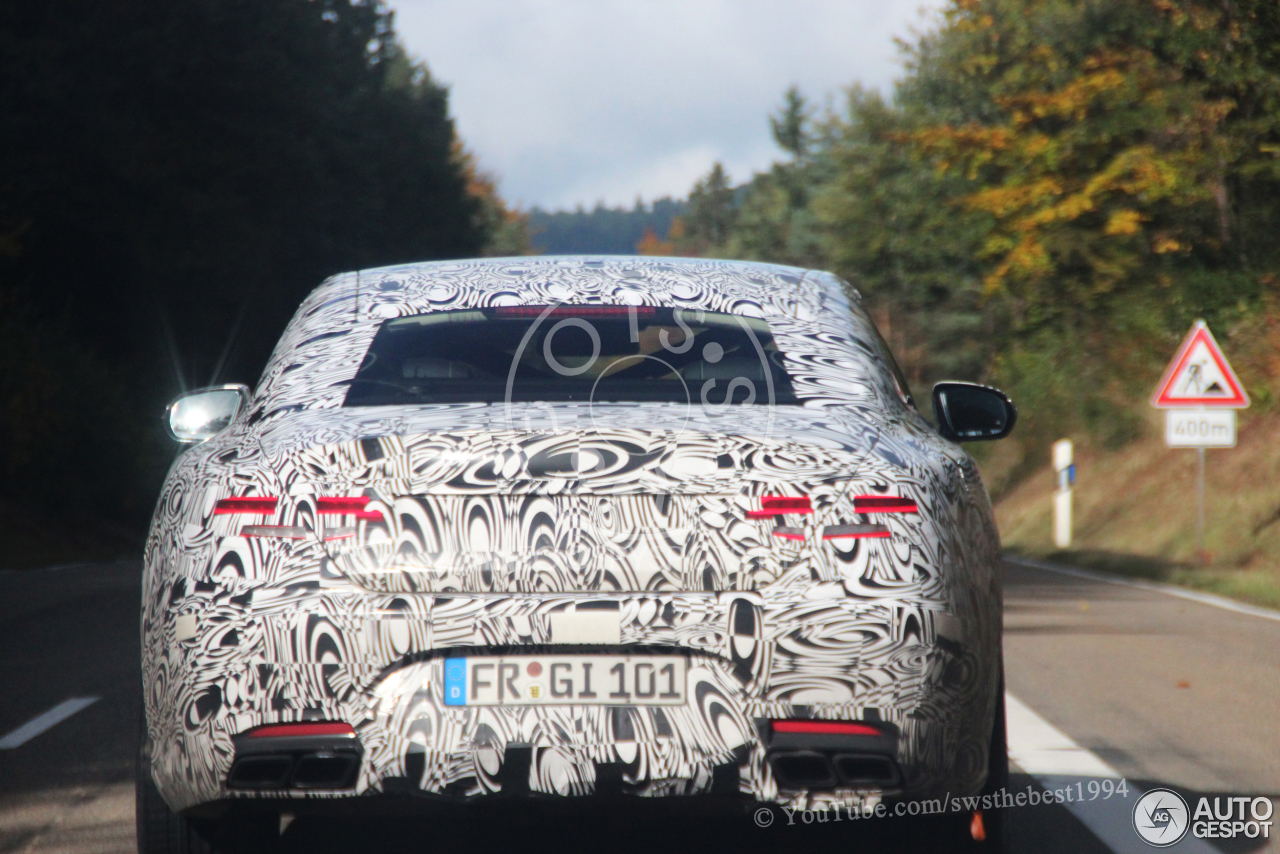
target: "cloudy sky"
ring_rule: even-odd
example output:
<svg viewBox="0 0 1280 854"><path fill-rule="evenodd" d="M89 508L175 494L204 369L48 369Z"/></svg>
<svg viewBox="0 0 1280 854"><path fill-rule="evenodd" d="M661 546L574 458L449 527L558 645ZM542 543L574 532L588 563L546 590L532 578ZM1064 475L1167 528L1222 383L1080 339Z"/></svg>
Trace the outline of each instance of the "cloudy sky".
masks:
<svg viewBox="0 0 1280 854"><path fill-rule="evenodd" d="M940 0L390 0L403 41L451 91L451 106L462 138L500 182L502 196L521 207L566 208L603 201L614 205L684 193L718 158L737 182L768 166L775 155L766 120L793 83L819 105L856 80L886 92L901 70L894 39L921 25Z"/></svg>

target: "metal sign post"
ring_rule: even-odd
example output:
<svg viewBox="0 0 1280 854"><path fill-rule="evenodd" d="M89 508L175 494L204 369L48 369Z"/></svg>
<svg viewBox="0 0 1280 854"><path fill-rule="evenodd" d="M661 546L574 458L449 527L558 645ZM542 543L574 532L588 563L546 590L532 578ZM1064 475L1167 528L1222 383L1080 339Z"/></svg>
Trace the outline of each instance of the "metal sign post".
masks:
<svg viewBox="0 0 1280 854"><path fill-rule="evenodd" d="M1197 447L1198 459L1197 496L1197 528L1198 554L1203 562L1206 556L1205 535L1205 446Z"/></svg>
<svg viewBox="0 0 1280 854"><path fill-rule="evenodd" d="M1236 410L1249 406L1249 398L1204 321L1197 320L1170 363L1151 402L1154 407L1166 409L1166 444L1170 447L1193 447L1197 449L1197 532L1198 554L1202 561L1206 561L1205 520L1205 471L1206 447L1230 448L1236 445Z"/></svg>

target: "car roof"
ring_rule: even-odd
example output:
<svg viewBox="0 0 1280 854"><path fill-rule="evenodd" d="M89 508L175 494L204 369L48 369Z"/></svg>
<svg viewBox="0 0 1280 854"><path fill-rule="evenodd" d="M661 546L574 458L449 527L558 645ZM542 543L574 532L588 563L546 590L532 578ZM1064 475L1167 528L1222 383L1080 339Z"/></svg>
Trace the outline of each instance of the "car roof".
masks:
<svg viewBox="0 0 1280 854"><path fill-rule="evenodd" d="M760 304L760 314L795 314L794 300L814 299L823 287L844 291L848 287L830 274L782 265L717 259L625 256L560 255L469 259L421 262L358 270L333 276L314 291L302 308L344 296L359 300L359 315L384 320L388 313L377 308L399 303L422 312L483 304L668 302L675 305L708 309L729 299Z"/></svg>
<svg viewBox="0 0 1280 854"><path fill-rule="evenodd" d="M663 305L765 318L776 335L791 339L793 352L821 351L823 336L851 337L850 303L858 301L856 293L833 274L782 265L714 259L583 255L488 258L422 262L359 270L331 277L306 298L285 331L258 387L269 392L273 406L334 406L359 365L377 328L390 318L484 306L565 304L570 305L610 304Z"/></svg>
<svg viewBox="0 0 1280 854"><path fill-rule="evenodd" d="M805 268L764 262L690 257L605 255L536 255L418 262L352 271L341 276L360 275L364 277L409 276L439 277L453 279L480 272L501 273L505 276L546 273L552 270L577 271L587 276L595 272L612 275L631 273L646 275L672 273L699 278L713 276L718 272L737 271L750 274L765 283L783 285L796 283L810 271ZM501 288L501 279L491 280L492 286ZM484 287L484 282L476 281L474 285Z"/></svg>

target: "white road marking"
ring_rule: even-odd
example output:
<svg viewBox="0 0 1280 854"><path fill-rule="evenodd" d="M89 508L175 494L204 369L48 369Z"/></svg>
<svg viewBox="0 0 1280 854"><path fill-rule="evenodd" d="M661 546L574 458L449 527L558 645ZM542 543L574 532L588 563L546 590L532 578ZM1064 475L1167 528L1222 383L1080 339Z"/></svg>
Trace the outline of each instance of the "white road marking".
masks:
<svg viewBox="0 0 1280 854"><path fill-rule="evenodd" d="M1125 586L1164 594L1239 613L1270 620L1280 621L1280 611L1241 603L1224 597L1159 583L1117 577L1033 559L1005 555L1004 559L1009 562L1058 573L1116 585Z"/></svg>
<svg viewBox="0 0 1280 854"><path fill-rule="evenodd" d="M1006 693L1006 713L1010 759L1031 775L1070 775L1103 778L1119 778L1121 775L1092 753L1079 745L1012 695Z"/></svg>
<svg viewBox="0 0 1280 854"><path fill-rule="evenodd" d="M86 708L101 698L97 697L70 698L27 722L0 738L0 749L12 749L18 747Z"/></svg>
<svg viewBox="0 0 1280 854"><path fill-rule="evenodd" d="M21 574L28 574L69 569L73 569L94 566L112 566L125 563L133 563L137 562L135 558L122 558L111 561L99 562L88 561L68 563L25 569L0 569L0 575Z"/></svg>
<svg viewBox="0 0 1280 854"><path fill-rule="evenodd" d="M1154 849L1139 838L1133 827L1132 811L1136 801L1143 793L1126 780L1129 795L1089 800L1089 782L1118 781L1122 776L1096 755L1081 746L1012 695L1006 693L1006 711L1009 758L1049 791L1068 791L1073 798L1083 796L1087 800L1075 800L1061 804L1115 854L1148 854ZM1180 842L1166 850L1190 854L1219 854L1218 849L1188 833Z"/></svg>

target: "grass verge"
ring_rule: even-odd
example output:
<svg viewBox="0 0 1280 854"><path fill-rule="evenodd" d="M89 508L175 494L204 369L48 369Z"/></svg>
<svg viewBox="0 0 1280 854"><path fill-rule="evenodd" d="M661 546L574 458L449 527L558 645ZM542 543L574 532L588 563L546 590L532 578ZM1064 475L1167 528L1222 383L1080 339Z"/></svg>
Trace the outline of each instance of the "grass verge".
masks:
<svg viewBox="0 0 1280 854"><path fill-rule="evenodd" d="M1280 457L1274 450L1280 442L1280 411L1241 416L1237 447L1208 452L1206 470L1205 545L1208 561L1201 561L1197 522L1197 454L1164 446L1161 414L1149 409L1144 436L1120 448L1104 448L1079 439L1076 451L1077 478L1073 491L1073 547L1059 552L1051 541L1055 478L1047 464L1048 448L1043 449L1042 467L998 493L995 509L1003 543L1009 551L1122 576L1154 580L1218 594L1265 607L1280 608Z"/></svg>
<svg viewBox="0 0 1280 854"><path fill-rule="evenodd" d="M1202 566L1172 561L1158 557L1092 549L1051 551L1031 554L1022 549L1008 548L1011 554L1128 578L1160 582L1202 591L1265 607L1280 609L1280 573L1259 568L1246 569L1211 565Z"/></svg>

